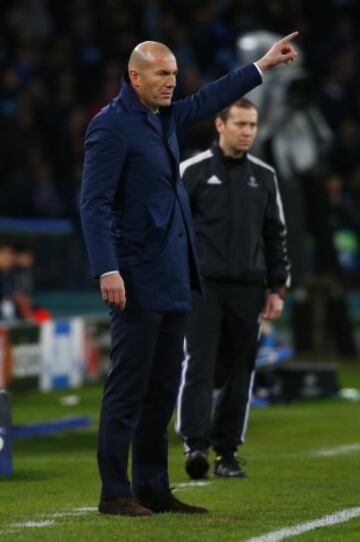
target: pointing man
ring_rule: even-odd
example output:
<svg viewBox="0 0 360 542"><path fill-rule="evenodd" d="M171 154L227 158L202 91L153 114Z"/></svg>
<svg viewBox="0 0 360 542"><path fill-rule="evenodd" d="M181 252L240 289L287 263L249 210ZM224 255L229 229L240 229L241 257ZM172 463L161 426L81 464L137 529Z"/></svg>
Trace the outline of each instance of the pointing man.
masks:
<svg viewBox="0 0 360 542"><path fill-rule="evenodd" d="M185 504L176 499L169 490L168 470L167 427L177 395L186 315L191 303L191 289L201 290L195 250L191 216L187 195L179 174L179 154L176 130L185 124L214 114L262 82L261 73L275 65L293 60L296 54L289 42L298 34L293 33L277 43L256 63L235 70L223 78L204 87L197 93L180 101L172 102L177 73L177 63L173 54L164 44L153 42L140 43L133 51L129 59L128 72L122 83L120 94L91 121L86 134L81 207L82 222L93 274L99 279L102 298L110 307L112 347L111 352L111 368L106 380L100 418L98 453L98 461L102 485L99 509L101 513L140 516L161 512L203 513L206 509ZM132 482L128 477L128 457L130 442L132 446Z"/></svg>

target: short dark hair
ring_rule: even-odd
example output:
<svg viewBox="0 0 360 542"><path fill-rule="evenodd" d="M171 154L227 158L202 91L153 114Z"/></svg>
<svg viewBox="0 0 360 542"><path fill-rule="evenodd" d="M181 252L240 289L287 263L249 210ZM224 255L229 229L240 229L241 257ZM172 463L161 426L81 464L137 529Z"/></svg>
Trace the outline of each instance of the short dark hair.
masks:
<svg viewBox="0 0 360 542"><path fill-rule="evenodd" d="M229 114L229 112L232 107L236 107L246 109L253 109L258 110L256 106L253 102L246 98L242 97L225 108L221 111L216 114L216 117L221 119L224 123L227 119Z"/></svg>

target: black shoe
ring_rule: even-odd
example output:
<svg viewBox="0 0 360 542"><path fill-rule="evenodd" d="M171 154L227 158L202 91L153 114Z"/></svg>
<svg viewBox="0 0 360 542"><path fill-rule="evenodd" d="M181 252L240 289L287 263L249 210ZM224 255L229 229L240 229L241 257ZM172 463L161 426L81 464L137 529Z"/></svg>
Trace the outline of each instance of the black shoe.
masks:
<svg viewBox="0 0 360 542"><path fill-rule="evenodd" d="M168 491L164 493L158 494L153 494L146 496L141 496L137 499L141 505L155 513L162 513L167 512L189 514L204 513L208 513L207 508L191 505L184 503L178 499L172 494L171 490Z"/></svg>
<svg viewBox="0 0 360 542"><path fill-rule="evenodd" d="M106 500L101 500L98 507L98 511L103 514L119 515L130 516L149 516L153 515L153 512L140 504L134 497L121 497L116 499Z"/></svg>
<svg viewBox="0 0 360 542"><path fill-rule="evenodd" d="M205 479L209 469L209 464L206 452L199 450L195 450L187 453L185 463L185 469L190 478L195 480L200 479Z"/></svg>
<svg viewBox="0 0 360 542"><path fill-rule="evenodd" d="M245 478L249 475L242 469L242 464L245 464L245 461L238 458L236 454L230 454L216 457L214 468L214 473L216 477L231 478L235 477L238 478Z"/></svg>

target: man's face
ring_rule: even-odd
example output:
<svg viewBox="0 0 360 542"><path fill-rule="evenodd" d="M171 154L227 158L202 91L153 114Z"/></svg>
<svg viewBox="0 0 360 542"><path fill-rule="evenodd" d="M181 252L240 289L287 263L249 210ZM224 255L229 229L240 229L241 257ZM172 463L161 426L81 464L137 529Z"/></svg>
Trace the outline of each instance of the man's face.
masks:
<svg viewBox="0 0 360 542"><path fill-rule="evenodd" d="M219 118L216 118L216 128L220 136L219 143L226 155L234 156L239 155L250 150L256 138L258 129L258 114L255 108L246 109L238 106L232 106L225 121Z"/></svg>
<svg viewBox="0 0 360 542"><path fill-rule="evenodd" d="M147 62L145 66L138 70L130 70L130 76L132 84L140 100L149 108L154 109L161 107L170 106L172 99L174 90L176 85L177 67L176 58L170 54L168 55L154 55L153 59Z"/></svg>

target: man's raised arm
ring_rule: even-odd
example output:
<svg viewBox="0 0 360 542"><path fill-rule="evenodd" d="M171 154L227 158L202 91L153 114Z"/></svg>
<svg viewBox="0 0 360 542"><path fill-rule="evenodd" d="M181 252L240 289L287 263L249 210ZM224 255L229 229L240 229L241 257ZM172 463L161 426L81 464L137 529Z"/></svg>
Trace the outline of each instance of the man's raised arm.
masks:
<svg viewBox="0 0 360 542"><path fill-rule="evenodd" d="M293 32L277 42L269 49L265 55L253 64L250 64L232 71L223 77L203 87L196 93L173 104L176 121L178 126L188 122L204 119L212 116L226 107L257 86L262 82L262 72L280 64L285 63L286 64L295 60L297 54L294 48L289 42L298 35L298 32Z"/></svg>

